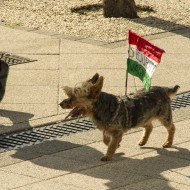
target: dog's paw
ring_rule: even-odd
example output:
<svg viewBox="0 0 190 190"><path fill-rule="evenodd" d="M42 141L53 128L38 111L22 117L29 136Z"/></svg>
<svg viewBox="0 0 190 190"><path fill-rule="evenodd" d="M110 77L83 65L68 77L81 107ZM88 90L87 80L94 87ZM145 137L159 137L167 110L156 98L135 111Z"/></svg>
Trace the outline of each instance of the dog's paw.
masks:
<svg viewBox="0 0 190 190"><path fill-rule="evenodd" d="M111 157L107 156L103 156L101 159L101 161L111 161L113 159Z"/></svg>
<svg viewBox="0 0 190 190"><path fill-rule="evenodd" d="M141 141L137 144L140 146L143 146L147 143L145 141Z"/></svg>
<svg viewBox="0 0 190 190"><path fill-rule="evenodd" d="M164 148L170 148L172 145L172 143L171 143L167 141L168 142L166 142L161 146Z"/></svg>

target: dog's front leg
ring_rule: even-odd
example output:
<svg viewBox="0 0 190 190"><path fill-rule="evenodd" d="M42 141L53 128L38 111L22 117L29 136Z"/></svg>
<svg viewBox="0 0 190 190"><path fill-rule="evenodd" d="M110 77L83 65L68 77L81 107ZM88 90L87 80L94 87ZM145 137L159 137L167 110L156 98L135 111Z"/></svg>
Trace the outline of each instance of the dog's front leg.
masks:
<svg viewBox="0 0 190 190"><path fill-rule="evenodd" d="M108 146L110 142L110 136L106 134L106 131L104 131L103 134L103 140L104 144Z"/></svg>
<svg viewBox="0 0 190 190"><path fill-rule="evenodd" d="M121 142L122 136L123 133L120 131L114 130L110 132L109 133L110 137L110 141L108 145L108 147L106 155L101 158L101 161L108 161L112 160L112 158L115 152L118 147L120 142Z"/></svg>

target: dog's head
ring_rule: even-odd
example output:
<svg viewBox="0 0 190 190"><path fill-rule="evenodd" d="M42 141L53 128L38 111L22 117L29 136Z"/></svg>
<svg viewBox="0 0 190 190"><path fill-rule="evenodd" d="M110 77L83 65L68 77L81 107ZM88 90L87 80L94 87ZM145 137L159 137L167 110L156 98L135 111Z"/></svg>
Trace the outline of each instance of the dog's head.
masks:
<svg viewBox="0 0 190 190"><path fill-rule="evenodd" d="M101 91L103 84L103 80L104 80L103 76L99 76L99 74L95 74L92 78L82 83L81 84L80 86L72 88L73 87L64 86L63 89L68 98L63 100L60 104L60 106L64 109L71 109L76 107L79 108L83 109L85 112L92 107L94 102L96 102L97 99Z"/></svg>

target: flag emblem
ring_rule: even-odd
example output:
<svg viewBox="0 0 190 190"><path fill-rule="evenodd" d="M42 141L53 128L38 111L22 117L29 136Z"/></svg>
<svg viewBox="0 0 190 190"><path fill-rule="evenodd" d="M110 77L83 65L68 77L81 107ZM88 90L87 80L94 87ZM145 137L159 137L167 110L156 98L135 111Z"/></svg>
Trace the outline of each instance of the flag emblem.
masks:
<svg viewBox="0 0 190 190"><path fill-rule="evenodd" d="M127 72L137 77L142 81L144 86L148 92L151 86L151 79L154 72L157 66L160 62L161 61L161 57L164 51L158 47L152 44L148 41L137 34L130 30L129 31L129 38L128 36L129 43L129 47L127 63Z"/></svg>

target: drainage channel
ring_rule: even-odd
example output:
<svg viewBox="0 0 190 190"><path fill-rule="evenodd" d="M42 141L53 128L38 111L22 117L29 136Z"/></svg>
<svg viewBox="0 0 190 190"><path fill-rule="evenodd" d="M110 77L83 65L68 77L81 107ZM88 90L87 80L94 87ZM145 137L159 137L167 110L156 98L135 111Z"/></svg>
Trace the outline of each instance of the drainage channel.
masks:
<svg viewBox="0 0 190 190"><path fill-rule="evenodd" d="M92 122L85 118L81 118L79 119L75 119L67 121L59 122L61 123L50 124L42 127L30 129L28 130L0 137L0 152L3 152L14 149L22 148L26 146L31 146L35 144L39 144L45 141L52 140L58 137L60 137L76 133L90 130L95 129L94 124L93 126ZM172 100L171 106L173 111L190 106L190 90L189 92L185 92L177 95L175 99Z"/></svg>
<svg viewBox="0 0 190 190"><path fill-rule="evenodd" d="M184 92L176 95L175 99L172 100L171 105L173 111L177 110L175 109L185 108L189 106L190 106L190 91L186 91L188 92Z"/></svg>
<svg viewBox="0 0 190 190"><path fill-rule="evenodd" d="M10 66L21 64L26 63L37 61L38 60L35 60L23 57L8 53L9 52L0 52L0 60L6 63Z"/></svg>
<svg viewBox="0 0 190 190"><path fill-rule="evenodd" d="M3 152L14 149L23 148L23 147L41 143L45 141L54 139L58 137L61 137L65 135L68 135L84 131L95 129L94 125L90 121L85 118L81 118L79 119L78 119L52 124L45 126L24 131L12 134L6 136L0 137L0 152Z"/></svg>

